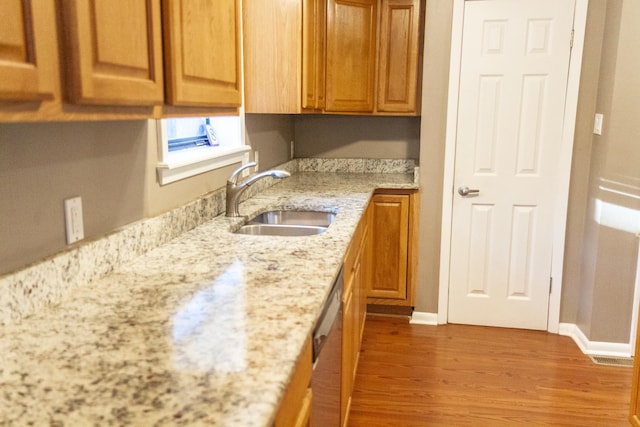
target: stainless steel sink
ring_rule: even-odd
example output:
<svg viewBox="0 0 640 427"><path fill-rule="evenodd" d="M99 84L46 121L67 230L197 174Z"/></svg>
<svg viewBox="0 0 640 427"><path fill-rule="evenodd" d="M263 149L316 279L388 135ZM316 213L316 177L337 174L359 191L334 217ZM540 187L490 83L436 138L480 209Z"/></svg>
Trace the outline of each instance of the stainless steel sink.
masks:
<svg viewBox="0 0 640 427"><path fill-rule="evenodd" d="M235 233L253 235L280 236L306 236L319 234L325 232L335 218L336 214L332 212L316 211L278 210L273 210L262 213L247 221L247 223L238 229Z"/></svg>
<svg viewBox="0 0 640 427"><path fill-rule="evenodd" d="M336 214L332 212L316 211L277 210L265 212L251 219L249 223L271 224L288 225L301 225L312 226L327 227L333 222Z"/></svg>
<svg viewBox="0 0 640 427"><path fill-rule="evenodd" d="M295 225L260 224L246 224L235 232L239 234L272 236L306 236L319 234L325 232L328 227L317 226Z"/></svg>

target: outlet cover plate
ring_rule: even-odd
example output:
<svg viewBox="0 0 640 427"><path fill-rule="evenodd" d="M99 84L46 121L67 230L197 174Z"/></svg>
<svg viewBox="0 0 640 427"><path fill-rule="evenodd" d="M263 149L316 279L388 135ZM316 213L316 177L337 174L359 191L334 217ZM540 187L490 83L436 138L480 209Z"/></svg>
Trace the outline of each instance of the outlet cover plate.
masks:
<svg viewBox="0 0 640 427"><path fill-rule="evenodd" d="M82 201L81 197L74 197L64 200L65 220L65 227L67 244L71 244L83 239L84 239L83 212L82 214Z"/></svg>

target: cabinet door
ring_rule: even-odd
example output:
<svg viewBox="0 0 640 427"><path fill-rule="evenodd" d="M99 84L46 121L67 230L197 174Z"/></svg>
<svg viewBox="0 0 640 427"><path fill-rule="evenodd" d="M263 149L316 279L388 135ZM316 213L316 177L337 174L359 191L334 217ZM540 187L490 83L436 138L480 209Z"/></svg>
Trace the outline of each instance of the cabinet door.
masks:
<svg viewBox="0 0 640 427"><path fill-rule="evenodd" d="M60 3L64 15L65 52L68 56L68 71L67 92L71 101L77 103L112 105L150 105L163 103L163 86L160 0L67 0Z"/></svg>
<svg viewBox="0 0 640 427"><path fill-rule="evenodd" d="M239 28L240 13L239 0L163 0L163 9L165 53L166 95L168 104L182 106L238 107L241 103L240 81Z"/></svg>
<svg viewBox="0 0 640 427"><path fill-rule="evenodd" d="M369 285L371 266L370 219L370 214L371 210L369 205L361 221L363 222L364 228L362 240L362 245L360 249L359 265L359 273L358 278L360 295L359 296L359 320L358 324L359 328L359 343L358 347L360 349L364 333L364 328L366 319L367 307L367 290Z"/></svg>
<svg viewBox="0 0 640 427"><path fill-rule="evenodd" d="M306 427L310 425L310 419L312 399L312 391L309 387L312 371L312 341L310 337L306 343L300 356L290 382L286 390L275 417L273 427Z"/></svg>
<svg viewBox="0 0 640 427"><path fill-rule="evenodd" d="M371 234L372 254L375 254L376 259L375 263L371 263L371 275L367 295L369 297L402 300L407 299L407 269L409 225L409 211L410 195L379 194L373 197L372 201L371 224Z"/></svg>
<svg viewBox="0 0 640 427"><path fill-rule="evenodd" d="M53 88L46 83L50 79L51 63L44 55L46 51L56 48L49 43L55 32L55 13L51 2L43 1L34 4L30 1L16 0L1 0L0 5L0 14L3 22L0 26L0 99L11 100L36 100L52 96Z"/></svg>
<svg viewBox="0 0 640 427"><path fill-rule="evenodd" d="M343 324L342 347L342 362L341 385L341 425L346 426L348 419L348 414L350 409L352 389L353 389L354 369L356 361L356 354L357 350L354 346L354 335L356 335L355 312L353 294L353 277L351 277L350 282L345 283L345 292L343 295Z"/></svg>
<svg viewBox="0 0 640 427"><path fill-rule="evenodd" d="M378 112L410 112L415 113L417 109L416 101L418 88L418 83L420 32L420 0L382 0L380 16L380 36L378 73L377 108Z"/></svg>
<svg viewBox="0 0 640 427"><path fill-rule="evenodd" d="M363 323L364 319L363 318L364 313L363 310L362 300L366 300L366 297L362 288L363 278L363 268L362 259L363 252L361 247L354 265L353 276L354 281L353 284L353 311L354 333L352 338L354 350L354 364L352 374L355 382L355 378L358 362L358 356L360 351Z"/></svg>
<svg viewBox="0 0 640 427"><path fill-rule="evenodd" d="M323 109L325 106L325 60L326 18L326 5L325 0L303 0L302 37L302 108L307 109Z"/></svg>
<svg viewBox="0 0 640 427"><path fill-rule="evenodd" d="M373 112L374 106L376 44L377 0L328 0L327 5L326 101L325 111L336 112Z"/></svg>
<svg viewBox="0 0 640 427"><path fill-rule="evenodd" d="M301 101L300 81L301 77L301 22L303 5L300 0L287 1L275 0L244 0L242 4L243 26L245 112L250 113L299 113Z"/></svg>

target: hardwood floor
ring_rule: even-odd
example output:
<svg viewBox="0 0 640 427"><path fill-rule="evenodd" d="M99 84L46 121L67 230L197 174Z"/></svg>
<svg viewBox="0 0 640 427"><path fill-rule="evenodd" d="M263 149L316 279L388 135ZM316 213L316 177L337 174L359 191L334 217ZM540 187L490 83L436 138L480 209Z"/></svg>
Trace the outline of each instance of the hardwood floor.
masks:
<svg viewBox="0 0 640 427"><path fill-rule="evenodd" d="M406 319L375 316L368 316L352 401L349 427L368 426L519 426L526 425L549 426L628 426L627 418L633 369L626 367L595 365L570 338L544 332L460 325L427 326L409 324Z"/></svg>

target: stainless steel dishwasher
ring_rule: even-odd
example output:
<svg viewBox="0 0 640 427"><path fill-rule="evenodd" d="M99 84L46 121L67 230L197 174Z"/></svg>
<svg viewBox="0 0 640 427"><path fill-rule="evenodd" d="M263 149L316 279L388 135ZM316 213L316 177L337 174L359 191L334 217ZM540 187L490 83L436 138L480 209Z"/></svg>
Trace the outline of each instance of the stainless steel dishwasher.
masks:
<svg viewBox="0 0 640 427"><path fill-rule="evenodd" d="M313 333L313 370L311 382L312 392L312 425L326 427L340 426L342 345L342 312L343 272L341 268Z"/></svg>

